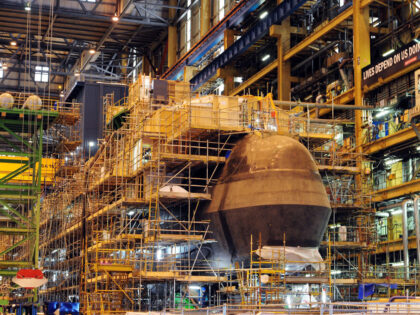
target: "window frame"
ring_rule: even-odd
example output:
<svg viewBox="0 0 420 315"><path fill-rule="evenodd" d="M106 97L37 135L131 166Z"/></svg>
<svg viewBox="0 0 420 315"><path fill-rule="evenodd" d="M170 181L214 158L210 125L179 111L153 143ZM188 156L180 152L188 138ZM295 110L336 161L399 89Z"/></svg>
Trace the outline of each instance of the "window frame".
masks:
<svg viewBox="0 0 420 315"><path fill-rule="evenodd" d="M44 83L48 83L49 79L50 69L48 66L38 65L39 66L35 66L34 80L35 82Z"/></svg>

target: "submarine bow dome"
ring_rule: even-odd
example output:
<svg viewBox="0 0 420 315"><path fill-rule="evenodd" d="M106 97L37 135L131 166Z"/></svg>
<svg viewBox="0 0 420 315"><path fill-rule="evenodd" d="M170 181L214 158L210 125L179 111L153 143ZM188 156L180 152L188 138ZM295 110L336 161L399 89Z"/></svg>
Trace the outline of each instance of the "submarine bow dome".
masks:
<svg viewBox="0 0 420 315"><path fill-rule="evenodd" d="M245 137L237 143L228 158L218 182L213 191L211 203L206 210L205 215L211 220L216 239L236 258L249 256L251 234L255 241L261 239L262 245L273 246L283 245L297 247L318 247L329 220L331 212L329 200L316 165L310 153L302 144L290 137L277 135L252 134Z"/></svg>

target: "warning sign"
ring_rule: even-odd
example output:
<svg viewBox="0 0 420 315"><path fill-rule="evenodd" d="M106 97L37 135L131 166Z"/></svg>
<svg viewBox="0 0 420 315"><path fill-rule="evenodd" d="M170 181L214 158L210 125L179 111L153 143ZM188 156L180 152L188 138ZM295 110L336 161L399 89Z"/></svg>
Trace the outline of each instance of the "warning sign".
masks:
<svg viewBox="0 0 420 315"><path fill-rule="evenodd" d="M384 79L396 73L406 67L420 60L420 43L412 42L412 43L403 47L392 54L392 55L385 57L375 64L363 68L362 73L362 84L369 86L377 82L380 78Z"/></svg>

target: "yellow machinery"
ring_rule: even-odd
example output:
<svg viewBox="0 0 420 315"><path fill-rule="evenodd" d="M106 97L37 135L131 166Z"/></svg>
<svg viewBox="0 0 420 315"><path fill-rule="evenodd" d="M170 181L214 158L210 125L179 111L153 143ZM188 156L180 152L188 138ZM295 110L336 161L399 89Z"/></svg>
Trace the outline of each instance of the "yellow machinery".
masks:
<svg viewBox="0 0 420 315"><path fill-rule="evenodd" d="M43 158L42 161L41 181L41 185L49 185L53 183L55 178L55 173L58 168L60 164L60 159L47 158ZM13 157L2 157L0 161L0 176L2 177L18 169L27 162L27 158ZM32 181L32 174L29 170L16 176L11 182L16 183L27 183ZM11 161L7 163L5 160Z"/></svg>

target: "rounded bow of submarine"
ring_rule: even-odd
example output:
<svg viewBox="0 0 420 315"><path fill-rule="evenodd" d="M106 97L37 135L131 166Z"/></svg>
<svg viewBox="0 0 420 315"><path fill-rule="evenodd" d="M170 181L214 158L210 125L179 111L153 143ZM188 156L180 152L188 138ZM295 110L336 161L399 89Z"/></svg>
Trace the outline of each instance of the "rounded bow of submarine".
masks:
<svg viewBox="0 0 420 315"><path fill-rule="evenodd" d="M249 255L251 234L255 240L260 238L263 245L280 245L310 247L318 247L327 225L331 211L327 195L316 165L310 153L301 143L287 136L273 135L249 135L240 140L230 154L218 183L213 190L212 200L205 213L212 223L212 228L217 238L235 257Z"/></svg>

